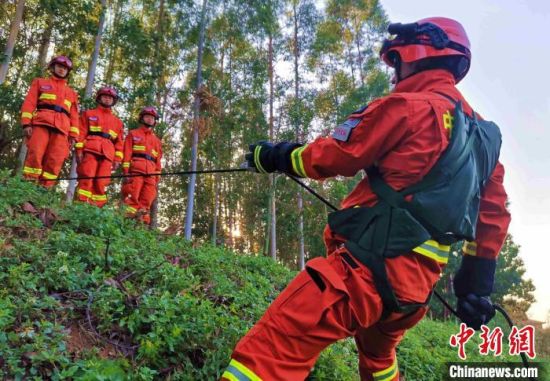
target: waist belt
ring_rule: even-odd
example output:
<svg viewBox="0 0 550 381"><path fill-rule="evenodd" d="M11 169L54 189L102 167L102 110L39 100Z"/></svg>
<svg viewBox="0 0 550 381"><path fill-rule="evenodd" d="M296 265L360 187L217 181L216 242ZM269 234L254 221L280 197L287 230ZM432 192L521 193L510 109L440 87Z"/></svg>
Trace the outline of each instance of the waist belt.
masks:
<svg viewBox="0 0 550 381"><path fill-rule="evenodd" d="M111 139L112 138L110 134L102 132L92 131L93 132L89 132L88 135L100 136L107 139Z"/></svg>
<svg viewBox="0 0 550 381"><path fill-rule="evenodd" d="M152 161L156 163L157 159L152 156L148 154L142 153L135 153L131 156L133 157L137 157L146 159Z"/></svg>
<svg viewBox="0 0 550 381"><path fill-rule="evenodd" d="M37 107L38 110L46 109L65 114L69 117L70 117L70 113L64 108L62 106L46 104L39 104Z"/></svg>

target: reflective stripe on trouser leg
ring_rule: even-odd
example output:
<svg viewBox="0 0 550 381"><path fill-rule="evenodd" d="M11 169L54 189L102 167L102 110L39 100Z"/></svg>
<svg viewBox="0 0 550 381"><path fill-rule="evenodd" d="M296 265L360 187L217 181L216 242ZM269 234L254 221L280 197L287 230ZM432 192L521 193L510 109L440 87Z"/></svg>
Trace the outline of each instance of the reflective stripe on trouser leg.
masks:
<svg viewBox="0 0 550 381"><path fill-rule="evenodd" d="M111 178L98 178L94 180L94 201L97 207L103 207L107 201L106 187L110 184ZM96 176L101 177L111 176L112 166L113 162L103 157L100 158L98 158L98 167L96 172Z"/></svg>
<svg viewBox="0 0 550 381"><path fill-rule="evenodd" d="M257 376L254 372L241 363L234 359L233 358L225 371L222 375L222 377L230 381L261 381L261 378Z"/></svg>
<svg viewBox="0 0 550 381"><path fill-rule="evenodd" d="M68 137L64 134L51 130L50 137L48 144L43 160L43 171L41 181L43 185L48 187L56 184L55 180L58 176L65 161L69 153L69 146Z"/></svg>
<svg viewBox="0 0 550 381"><path fill-rule="evenodd" d="M308 262L308 266L315 266L298 274L274 301L262 317L238 343L231 357L236 360L259 377L266 380L303 380L308 376L322 350L334 342L352 334L355 319L348 303L349 299L347 289L342 280L347 276L346 269L342 267L341 259L332 255L327 258L320 258ZM381 312L381 303L373 284L363 289L360 284L357 292L369 294L377 301L376 306L377 310L369 310L369 317L378 316ZM319 276L315 281L308 271Z"/></svg>
<svg viewBox="0 0 550 381"><path fill-rule="evenodd" d="M91 177L95 176L97 167L97 162L96 157L93 153L85 152L80 163L77 167L77 173L79 177ZM78 200L85 202L91 202L92 196L94 192L93 183L93 179L81 179L78 183L78 187L77 196Z"/></svg>
<svg viewBox="0 0 550 381"><path fill-rule="evenodd" d="M133 217L140 208L139 200L139 196L143 185L143 177L137 176L135 177L128 178L126 183L122 187L121 191L123 196L123 201L125 205L125 209L124 210L127 216Z"/></svg>
<svg viewBox="0 0 550 381"><path fill-rule="evenodd" d="M26 178L30 178L37 179L42 173L44 155L48 145L50 136L50 132L48 128L35 126L32 130L32 134L27 143L27 154L24 166L23 173Z"/></svg>

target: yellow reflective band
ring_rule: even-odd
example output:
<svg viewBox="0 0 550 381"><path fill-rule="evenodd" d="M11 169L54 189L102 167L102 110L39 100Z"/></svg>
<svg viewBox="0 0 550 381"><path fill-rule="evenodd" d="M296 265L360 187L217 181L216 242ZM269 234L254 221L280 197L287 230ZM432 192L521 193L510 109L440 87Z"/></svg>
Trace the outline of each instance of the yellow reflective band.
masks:
<svg viewBox="0 0 550 381"><path fill-rule="evenodd" d="M74 126L71 126L69 130L71 131L69 132L75 133L73 134L79 135L79 128Z"/></svg>
<svg viewBox="0 0 550 381"><path fill-rule="evenodd" d="M39 100L56 100L56 96L55 94L47 93L43 93L39 95Z"/></svg>
<svg viewBox="0 0 550 381"><path fill-rule="evenodd" d="M450 250L450 246L448 245L439 244L437 241L432 240L428 240L421 245L411 250L417 253L423 255L436 261L439 263L446 264L448 261L448 257Z"/></svg>
<svg viewBox="0 0 550 381"><path fill-rule="evenodd" d="M123 157L123 152L120 151L116 151L115 154L116 157L118 157L122 159Z"/></svg>
<svg viewBox="0 0 550 381"><path fill-rule="evenodd" d="M261 145L259 145L255 147L254 154L254 163L256 167L260 173L267 173L267 172L262 166L260 161L260 157Z"/></svg>
<svg viewBox="0 0 550 381"><path fill-rule="evenodd" d="M102 127L100 126L89 126L89 130L93 132L102 132Z"/></svg>
<svg viewBox="0 0 550 381"><path fill-rule="evenodd" d="M109 130L109 133L113 139L117 138L118 134L114 131L113 130Z"/></svg>
<svg viewBox="0 0 550 381"><path fill-rule="evenodd" d="M130 206L126 206L126 212L131 213L133 214L137 212L137 209L133 207Z"/></svg>
<svg viewBox="0 0 550 381"><path fill-rule="evenodd" d="M237 377L230 373L226 370L222 375L222 378L225 378L229 380L230 381L240 381Z"/></svg>
<svg viewBox="0 0 550 381"><path fill-rule="evenodd" d="M295 173L302 177L307 177L307 175L304 168L303 161L301 157L302 152L304 151L307 146L308 145L301 147L296 149L292 151L291 156L292 167Z"/></svg>
<svg viewBox="0 0 550 381"><path fill-rule="evenodd" d="M452 132L453 124L453 119L454 119L449 110L448 110L443 114L443 118L444 128L450 130L450 132Z"/></svg>
<svg viewBox="0 0 550 381"><path fill-rule="evenodd" d="M122 168L129 168L130 166L130 162L124 162L122 166L124 167Z"/></svg>
<svg viewBox="0 0 550 381"><path fill-rule="evenodd" d="M92 197L92 193L89 191L87 191L83 189L78 189L78 194L87 198L91 198Z"/></svg>
<svg viewBox="0 0 550 381"><path fill-rule="evenodd" d="M75 144L75 148L80 149L84 147L84 143L83 142L79 142Z"/></svg>
<svg viewBox="0 0 550 381"><path fill-rule="evenodd" d="M468 255L475 256L477 253L477 243L474 241L465 241L463 246L462 249L463 253Z"/></svg>
<svg viewBox="0 0 550 381"><path fill-rule="evenodd" d="M391 367L381 371L373 373L373 375L374 381L389 381L393 379L397 373L398 369L397 364L397 359L395 359Z"/></svg>
<svg viewBox="0 0 550 381"><path fill-rule="evenodd" d="M42 169L40 168L34 168L25 166L23 169L23 173L28 174L38 175L42 174Z"/></svg>
<svg viewBox="0 0 550 381"><path fill-rule="evenodd" d="M155 157L159 156L158 155L158 152L157 151L153 149L152 151L152 155Z"/></svg>
<svg viewBox="0 0 550 381"><path fill-rule="evenodd" d="M64 103L70 111L72 104L72 102L66 99L65 101L64 99Z"/></svg>
<svg viewBox="0 0 550 381"><path fill-rule="evenodd" d="M57 179L57 175L52 174L44 171L43 173L42 171L42 177L43 177L48 180L53 180Z"/></svg>
<svg viewBox="0 0 550 381"><path fill-rule="evenodd" d="M92 195L91 197L93 201L107 201L107 196L105 195Z"/></svg>
<svg viewBox="0 0 550 381"><path fill-rule="evenodd" d="M21 117L24 118L32 119L33 118L33 114L28 112L22 112Z"/></svg>
<svg viewBox="0 0 550 381"><path fill-rule="evenodd" d="M259 377L252 371L242 364L236 360L232 359L226 371L234 376L236 380L241 381L262 381L260 377Z"/></svg>
<svg viewBox="0 0 550 381"><path fill-rule="evenodd" d="M133 145L133 150L136 151L145 151L145 146L135 145Z"/></svg>

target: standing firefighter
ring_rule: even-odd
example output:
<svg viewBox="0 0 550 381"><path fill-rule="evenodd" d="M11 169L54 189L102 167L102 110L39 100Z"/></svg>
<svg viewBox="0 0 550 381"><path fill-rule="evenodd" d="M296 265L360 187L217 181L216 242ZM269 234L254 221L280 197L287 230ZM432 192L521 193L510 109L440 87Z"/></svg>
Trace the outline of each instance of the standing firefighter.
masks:
<svg viewBox="0 0 550 381"><path fill-rule="evenodd" d="M261 319L236 346L230 363L222 378L228 380L303 380L308 375L321 351L334 341L353 336L358 348L361 379L381 381L399 380L396 349L405 332L419 322L425 314L432 291L448 258L451 243L465 239L461 266L454 279L459 314L464 322L477 329L495 315L489 296L492 291L496 260L511 218L505 207L506 195L503 185L504 168L498 161L501 139L498 126L479 119L454 85L468 73L471 58L469 41L462 26L456 21L440 17L421 20L412 24L391 24L388 31L396 37L386 41L381 51L382 60L395 69L396 86L390 94L355 112L328 137L321 137L306 145L283 142L275 145L263 142L252 145L247 158L250 166L263 173L280 171L303 177L323 179L340 175L351 176L364 169L368 174L343 201L341 210L330 215L325 235L328 257L313 258L272 304Z"/></svg>
<svg viewBox="0 0 550 381"><path fill-rule="evenodd" d="M48 78L38 78L34 79L22 106L21 122L24 135L27 140L28 151L23 170L24 178L37 180L44 186L49 187L54 185L62 166L79 134L78 96L76 92L67 85L67 78L73 66L71 60L64 56L57 56L50 61L49 66L52 76Z"/></svg>
<svg viewBox="0 0 550 381"><path fill-rule="evenodd" d="M155 174L161 172L161 165L162 149L160 139L154 134L153 129L157 122L158 118L158 113L154 107L144 107L139 114L140 127L129 132L125 140L124 147L124 155L123 168L124 174ZM149 212L151 205L155 199L157 194L157 188L160 176L134 176L125 179L122 189L123 200L126 205L126 216L138 218L146 224L150 224L150 216Z"/></svg>
<svg viewBox="0 0 550 381"><path fill-rule="evenodd" d="M76 145L78 172L78 177L106 177L94 179L80 179L78 185L77 198L81 201L91 203L102 208L107 201L106 188L110 182L109 175L119 167L123 157L123 122L112 113L112 108L118 100L118 95L115 89L108 87L101 87L96 95L97 108L83 112L81 118L80 140Z"/></svg>

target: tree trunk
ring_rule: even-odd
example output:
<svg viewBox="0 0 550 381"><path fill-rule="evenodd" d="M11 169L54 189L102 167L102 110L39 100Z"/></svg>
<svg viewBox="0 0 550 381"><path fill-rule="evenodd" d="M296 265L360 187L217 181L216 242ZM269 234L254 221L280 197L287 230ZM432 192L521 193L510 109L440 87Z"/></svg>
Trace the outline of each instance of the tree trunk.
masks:
<svg viewBox="0 0 550 381"><path fill-rule="evenodd" d="M213 218L212 233L212 237L211 239L212 245L216 246L217 244L217 229L218 221L219 199L219 175L217 174L215 175L214 184L214 205Z"/></svg>
<svg viewBox="0 0 550 381"><path fill-rule="evenodd" d="M272 143L274 140L274 67L273 63L274 59L273 54L273 36L270 31L269 38L268 55L269 65L268 69L269 81L269 139ZM269 251L272 259L276 260L276 251L277 247L276 242L276 213L275 190L275 175L271 173L269 177L270 189L269 210L270 220L269 239L270 244Z"/></svg>
<svg viewBox="0 0 550 381"><path fill-rule="evenodd" d="M94 50L90 58L86 82L85 93L85 97L88 98L92 96L93 86L95 78L95 74L99 55L104 25L106 9L106 0L101 0L101 5L102 9L98 25L97 33L95 39ZM66 196L66 202L71 203L74 198L77 182L76 180L69 180ZM73 153L71 161L69 178L73 178L77 177L77 168L76 155Z"/></svg>
<svg viewBox="0 0 550 381"><path fill-rule="evenodd" d="M191 167L191 171L196 171L197 162L198 139L200 112L200 100L197 95L195 95L194 104L194 115L192 136ZM203 51L206 17L207 0L203 0L201 15L201 21L199 39L197 63L197 84L196 88L198 91L202 84L202 65ZM192 174L188 186L188 200L185 223L185 239L191 240L192 227L193 221L194 197L196 178L196 174Z"/></svg>
<svg viewBox="0 0 550 381"><path fill-rule="evenodd" d="M297 8L299 1L294 1L293 4L294 32L294 44L293 48L294 58L294 68L295 96L295 105L297 107L300 93L299 80L300 80L299 73L299 57L300 53L299 49L298 32L298 10ZM304 231L303 208L303 193L301 189L297 192L297 203L299 219L298 227L299 245L299 269L302 270L305 268L305 252ZM299 141L301 137L300 125L297 121L295 128L295 132L296 140Z"/></svg>
<svg viewBox="0 0 550 381"><path fill-rule="evenodd" d="M16 13L10 27L10 32L4 52L4 58L0 66L0 85L4 82L8 72L9 64L11 60L14 48L22 19L25 5L25 0L18 0L16 8Z"/></svg>
<svg viewBox="0 0 550 381"><path fill-rule="evenodd" d="M104 79L105 83L112 83L113 76L114 72L115 64L118 54L118 46L115 44L110 44L109 53L108 64L106 70ZM116 2L112 25L112 30L116 31L118 27L120 15L122 10L122 0L116 1Z"/></svg>
<svg viewBox="0 0 550 381"><path fill-rule="evenodd" d="M42 70L46 66L47 60L47 54L49 49L51 38L52 33L54 25L54 17L53 13L48 13L48 17L46 22L46 26L41 38L38 54L38 65Z"/></svg>

